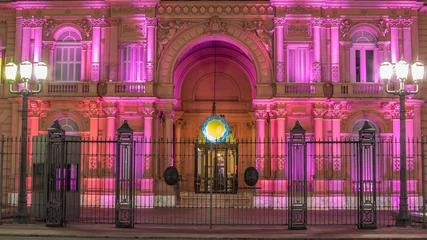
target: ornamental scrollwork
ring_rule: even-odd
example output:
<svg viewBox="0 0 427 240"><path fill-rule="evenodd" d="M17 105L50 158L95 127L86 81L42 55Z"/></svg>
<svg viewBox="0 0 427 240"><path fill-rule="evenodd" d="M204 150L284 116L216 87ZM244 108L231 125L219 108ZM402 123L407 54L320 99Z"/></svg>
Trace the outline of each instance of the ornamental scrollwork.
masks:
<svg viewBox="0 0 427 240"><path fill-rule="evenodd" d="M205 24L205 29L204 33L208 35L211 35L217 33L225 34L227 31L227 25L226 23L221 21L221 19L217 16L212 16L214 17L210 18L209 22Z"/></svg>
<svg viewBox="0 0 427 240"><path fill-rule="evenodd" d="M261 20L255 20L251 22L245 21L243 23L243 28L247 31L254 33L262 43L271 57L272 57L273 52L272 51L272 39L274 31L274 29L267 27L267 23Z"/></svg>
<svg viewBox="0 0 427 240"><path fill-rule="evenodd" d="M158 33L158 55L160 56L163 50L180 29L181 30L187 27L188 23L178 20L174 21L166 22L159 22L158 27L159 28Z"/></svg>
<svg viewBox="0 0 427 240"><path fill-rule="evenodd" d="M351 27L351 24L349 20L347 19L345 19L341 21L340 26L340 31L342 35L342 37L345 37L348 33Z"/></svg>

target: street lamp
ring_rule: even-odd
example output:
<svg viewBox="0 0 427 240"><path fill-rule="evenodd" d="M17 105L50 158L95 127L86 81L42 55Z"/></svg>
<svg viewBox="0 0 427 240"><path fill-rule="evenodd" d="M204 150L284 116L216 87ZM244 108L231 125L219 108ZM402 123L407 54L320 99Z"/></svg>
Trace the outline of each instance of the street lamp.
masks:
<svg viewBox="0 0 427 240"><path fill-rule="evenodd" d="M394 65L388 62L382 63L380 67L380 74L385 83L385 89L387 93L397 95L400 97L400 199L399 212L396 221L396 225L403 227L411 225L411 220L409 216L408 205L407 183L406 172L406 114L405 103L406 95L415 94L419 92L419 84L424 76L424 65L418 61L411 65L412 74L412 78L416 85L415 90L405 90L405 82L408 78L409 68L409 63L408 63L402 59ZM389 82L393 75L393 67L394 67L396 76L399 81L399 90L389 90Z"/></svg>
<svg viewBox="0 0 427 240"><path fill-rule="evenodd" d="M47 75L47 65L41 62L34 64L34 72L38 86L37 90L31 90L28 83L32 78L32 71L33 65L30 61L25 61L20 64L20 77L23 84L23 88L18 90L13 90L13 86L16 78L18 67L14 62L10 62L5 66L6 72L6 78L9 82L9 91L13 94L22 95L22 135L21 144L20 167L20 180L18 200L18 213L15 219L16 223L27 223L28 220L27 209L26 175L26 166L27 144L27 126L28 104L28 97L31 95L41 93L41 81L45 80Z"/></svg>

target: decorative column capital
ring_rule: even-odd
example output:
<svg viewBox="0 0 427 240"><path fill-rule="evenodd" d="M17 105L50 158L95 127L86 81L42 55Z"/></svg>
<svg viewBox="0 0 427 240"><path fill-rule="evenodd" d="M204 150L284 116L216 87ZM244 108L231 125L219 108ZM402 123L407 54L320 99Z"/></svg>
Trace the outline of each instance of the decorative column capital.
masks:
<svg viewBox="0 0 427 240"><path fill-rule="evenodd" d="M172 110L164 110L163 112L163 116L164 115L166 119L171 119L173 120L176 114L176 112Z"/></svg>
<svg viewBox="0 0 427 240"><path fill-rule="evenodd" d="M277 118L285 118L287 114L287 113L286 109L282 108L278 108L278 109L273 110L274 114L276 117Z"/></svg>
<svg viewBox="0 0 427 240"><path fill-rule="evenodd" d="M286 20L285 22L285 18L275 17L274 20L274 26L277 28L284 27Z"/></svg>
<svg viewBox="0 0 427 240"><path fill-rule="evenodd" d="M320 27L324 25L324 18L322 17L315 17L311 19L311 23L313 27Z"/></svg>
<svg viewBox="0 0 427 240"><path fill-rule="evenodd" d="M158 18L153 17L149 17L147 18L146 19L146 26L149 27L157 27L158 20L156 19Z"/></svg>
<svg viewBox="0 0 427 240"><path fill-rule="evenodd" d="M184 119L183 118L179 118L179 119L175 121L175 126L179 129L181 129L185 127L186 123Z"/></svg>
<svg viewBox="0 0 427 240"><path fill-rule="evenodd" d="M153 115L155 111L155 109L153 108L143 108L142 111L144 117L153 117Z"/></svg>
<svg viewBox="0 0 427 240"><path fill-rule="evenodd" d="M115 107L107 107L103 109L103 110L107 117L115 117L117 113L117 108Z"/></svg>
<svg viewBox="0 0 427 240"><path fill-rule="evenodd" d="M83 114L84 117L92 118L99 117L100 113L98 105L98 103L94 101L92 101L84 105L88 108Z"/></svg>
<svg viewBox="0 0 427 240"><path fill-rule="evenodd" d="M260 119L265 119L267 115L267 111L265 110L256 110L255 112L255 116L257 120Z"/></svg>
<svg viewBox="0 0 427 240"><path fill-rule="evenodd" d="M331 28L334 27L338 28L339 26L340 28L341 19L339 18L331 18L330 20L329 18L329 23Z"/></svg>
<svg viewBox="0 0 427 240"><path fill-rule="evenodd" d="M327 110L323 108L314 108L313 110L313 114L314 118L323 118L324 116L327 112Z"/></svg>

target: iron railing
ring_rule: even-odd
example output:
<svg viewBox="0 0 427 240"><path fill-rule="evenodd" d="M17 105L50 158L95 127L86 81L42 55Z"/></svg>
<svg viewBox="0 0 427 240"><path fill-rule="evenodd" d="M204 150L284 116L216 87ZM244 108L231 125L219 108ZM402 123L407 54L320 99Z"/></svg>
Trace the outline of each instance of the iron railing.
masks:
<svg viewBox="0 0 427 240"><path fill-rule="evenodd" d="M372 221L377 225L394 225L399 205L399 142L388 136L375 136L369 146L361 142L359 136L350 136L337 140L316 140L306 135L303 143L297 143L288 139L263 141L237 140L221 143L213 143L197 140L148 140L138 136L126 140L127 148L122 147L123 142L116 139L86 139L76 136L67 136L62 140L63 148L62 153L56 150L55 160L49 160L53 145L47 136L38 136L28 140L27 183L28 212L32 221L48 221L46 214L54 195L63 197L64 222L97 223L118 223L118 203L123 209L128 206L133 215L132 224L205 224L209 225L228 224L290 225L290 208L299 206L290 203L301 203L306 225L341 224L359 225L363 219ZM18 201L20 138L3 136L0 143L1 177L1 222L10 224L16 214ZM409 210L413 225L426 225L425 206L425 139L411 139L407 142ZM180 174L178 183L171 186L164 182L164 168L174 165ZM255 166L260 174L256 186L247 186L243 172L250 166ZM258 150L261 145L265 148L264 154L260 155ZM54 164L50 161L59 161Z"/></svg>

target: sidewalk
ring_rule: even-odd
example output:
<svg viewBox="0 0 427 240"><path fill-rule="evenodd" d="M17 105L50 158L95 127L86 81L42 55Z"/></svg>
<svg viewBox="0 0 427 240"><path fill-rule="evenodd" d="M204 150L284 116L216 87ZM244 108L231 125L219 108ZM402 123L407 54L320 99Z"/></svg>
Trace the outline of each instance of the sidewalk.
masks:
<svg viewBox="0 0 427 240"><path fill-rule="evenodd" d="M358 238L367 239L427 239L427 229L413 228L382 227L374 230L360 230L355 226L309 226L308 230L288 230L286 226L215 226L211 229L207 226L201 226L141 225L137 225L132 229L120 229L108 224L69 224L63 228L48 228L41 224L30 224L26 225L10 224L0 225L0 236L26 236L55 237L59 238L64 237L81 238L86 237L95 238L103 238L107 237L111 238L132 239L235 239L329 239L354 239Z"/></svg>

